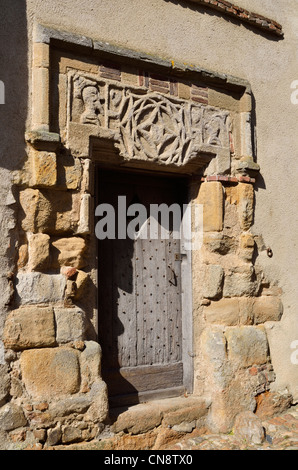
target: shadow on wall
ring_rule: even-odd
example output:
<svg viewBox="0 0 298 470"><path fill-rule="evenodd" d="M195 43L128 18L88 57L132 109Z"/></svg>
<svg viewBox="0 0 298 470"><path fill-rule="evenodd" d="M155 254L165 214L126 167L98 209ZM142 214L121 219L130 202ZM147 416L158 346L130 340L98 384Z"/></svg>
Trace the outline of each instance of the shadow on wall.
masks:
<svg viewBox="0 0 298 470"><path fill-rule="evenodd" d="M27 30L26 1L22 0L1 0L1 21L0 44L0 79L4 85L4 104L0 104L0 130L1 134L0 157L0 168L4 168L10 170L17 170L25 155L25 146L24 137L28 108L28 47Z"/></svg>
<svg viewBox="0 0 298 470"><path fill-rule="evenodd" d="M196 2L196 0L164 0L165 2L172 3L176 5L180 5L184 8L199 12L201 14L207 14L219 18L223 19L228 22L237 26L242 26L255 33L263 37L268 40L275 41L279 41L283 39L283 36L276 36L269 32L261 30L257 27L248 23L241 19L234 18L227 14L217 10L207 5L206 6ZM233 3L237 5L237 1L229 3Z"/></svg>

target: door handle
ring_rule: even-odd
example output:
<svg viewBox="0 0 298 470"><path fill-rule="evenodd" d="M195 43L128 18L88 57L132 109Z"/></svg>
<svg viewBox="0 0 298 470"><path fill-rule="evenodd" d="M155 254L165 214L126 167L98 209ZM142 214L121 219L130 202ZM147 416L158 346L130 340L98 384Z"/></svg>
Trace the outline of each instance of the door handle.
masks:
<svg viewBox="0 0 298 470"><path fill-rule="evenodd" d="M177 276L173 268L169 265L168 266L169 270L170 268L170 276L169 283L173 285L173 286L177 286Z"/></svg>

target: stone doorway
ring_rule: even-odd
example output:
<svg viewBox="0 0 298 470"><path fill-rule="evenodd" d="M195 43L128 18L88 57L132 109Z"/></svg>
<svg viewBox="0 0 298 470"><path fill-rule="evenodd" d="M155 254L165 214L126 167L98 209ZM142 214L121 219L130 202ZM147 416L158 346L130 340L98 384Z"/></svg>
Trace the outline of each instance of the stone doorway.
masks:
<svg viewBox="0 0 298 470"><path fill-rule="evenodd" d="M155 398L175 396L192 391L192 366L189 353L192 349L192 327L185 328L185 323L191 326L191 284L186 284L182 276L188 266L190 271L190 253L183 253L183 241L180 236L181 220L188 196L187 179L175 176L167 177L156 174L107 172L100 169L98 173L98 200L100 204L109 204L115 209L116 221L115 239L106 238L98 241L99 339L103 352L102 366L103 378L108 386L111 405L128 404L136 403ZM140 234L133 240L130 231L132 227ZM153 218L150 208L158 211L158 221ZM146 211L142 227L140 211ZM120 226L121 221L125 222L125 234ZM124 219L127 208L130 217ZM187 302L182 297L182 289ZM136 219L131 216L138 214Z"/></svg>

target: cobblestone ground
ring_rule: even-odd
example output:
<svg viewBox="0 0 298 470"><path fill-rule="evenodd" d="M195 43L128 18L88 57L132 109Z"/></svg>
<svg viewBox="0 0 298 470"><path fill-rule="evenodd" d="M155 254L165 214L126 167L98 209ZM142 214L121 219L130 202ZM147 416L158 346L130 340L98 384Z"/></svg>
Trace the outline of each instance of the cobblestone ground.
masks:
<svg viewBox="0 0 298 470"><path fill-rule="evenodd" d="M220 434L211 434L189 438L185 438L177 443L167 446L167 450L240 450L298 450L298 407L280 416L267 419L262 421L264 427L266 431L266 439L262 444L258 445L253 444L238 440L233 434L226 435Z"/></svg>

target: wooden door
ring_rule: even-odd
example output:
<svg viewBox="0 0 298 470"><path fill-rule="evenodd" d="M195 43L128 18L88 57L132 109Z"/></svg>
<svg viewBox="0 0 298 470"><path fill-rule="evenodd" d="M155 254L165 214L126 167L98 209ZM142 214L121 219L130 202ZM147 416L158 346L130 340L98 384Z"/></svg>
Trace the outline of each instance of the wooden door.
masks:
<svg viewBox="0 0 298 470"><path fill-rule="evenodd" d="M99 203L107 203L114 207L116 219L116 239L99 240L99 341L103 351L102 368L103 378L108 386L110 401L114 404L133 403L156 397L179 395L184 389L182 339L181 266L180 239L173 236L173 218L170 217L171 224L167 239L163 234L159 233L158 239L150 237L150 225L154 222L150 216L151 204L182 205L185 197L185 185L178 179L160 178L142 175L108 173L100 171L98 185ZM136 203L146 207L148 218L143 228L149 237L133 239L127 238L118 239L118 196L126 196L126 207ZM157 225L161 229L162 219ZM132 220L128 217L127 224Z"/></svg>

